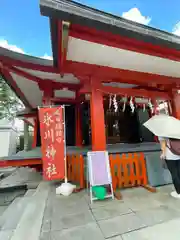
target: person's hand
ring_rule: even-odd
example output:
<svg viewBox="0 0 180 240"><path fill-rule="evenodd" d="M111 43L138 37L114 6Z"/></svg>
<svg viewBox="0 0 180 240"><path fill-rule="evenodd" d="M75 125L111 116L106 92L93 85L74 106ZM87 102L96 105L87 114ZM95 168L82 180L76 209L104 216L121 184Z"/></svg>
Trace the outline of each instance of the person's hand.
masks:
<svg viewBox="0 0 180 240"><path fill-rule="evenodd" d="M164 153L161 153L160 158L162 160L166 159L165 158L165 157Z"/></svg>

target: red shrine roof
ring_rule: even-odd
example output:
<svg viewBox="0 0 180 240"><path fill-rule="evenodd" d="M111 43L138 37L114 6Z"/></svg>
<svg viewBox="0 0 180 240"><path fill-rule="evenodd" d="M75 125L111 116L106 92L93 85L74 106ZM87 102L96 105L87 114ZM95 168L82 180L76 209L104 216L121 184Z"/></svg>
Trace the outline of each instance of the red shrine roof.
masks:
<svg viewBox="0 0 180 240"><path fill-rule="evenodd" d="M69 71L73 72L73 68L77 68L78 63L86 63L83 65L89 75L95 69L91 70L92 65L96 65L102 67L102 70L109 68L119 69L150 73L179 78L180 74L178 70L180 66L180 37L146 26L94 9L72 1L62 0L41 0L40 5L41 13L50 18L51 31L53 51L54 64L58 67L59 55L58 47L59 45L58 31L60 33L64 30L62 26L59 26L57 20L69 22L66 63L65 71ZM81 70L77 70L76 74L80 73ZM111 77L113 77L111 70Z"/></svg>
<svg viewBox="0 0 180 240"><path fill-rule="evenodd" d="M117 16L100 11L69 0L40 0L40 8L42 14L49 17L50 23L51 36L53 56L53 61L29 56L0 48L0 70L8 83L15 91L28 108L33 109L42 104L42 93L53 86L55 98L62 99L75 99L80 88L91 78L101 82L103 86L110 84L112 89L124 89L125 94L127 88L131 89L138 94L137 88L146 89L146 93L151 90L157 93L166 93L173 88L179 88L180 84L180 39L178 36L130 21Z"/></svg>
<svg viewBox="0 0 180 240"><path fill-rule="evenodd" d="M75 38L87 41L93 43L97 43L119 48L135 51L143 53L143 48L146 53L152 55L162 57L168 57L169 54L166 55L165 52L168 53L168 49L160 54L160 51L156 51L158 46L161 46L161 51L163 47L172 50L180 50L180 38L173 34L163 31L147 26L125 19L121 17L104 12L81 4L73 1L67 0L40 0L40 7L42 15L48 16L50 19L51 34L52 38L53 56L55 62L57 62L58 54L58 33L58 24L57 19L62 21L66 21L71 23L69 37L70 35L70 44ZM90 36L88 36L88 33L92 35L90 41ZM180 52L177 59L179 60ZM176 53L172 51L172 55ZM149 49L144 49L148 47ZM150 54L150 50L152 51Z"/></svg>
<svg viewBox="0 0 180 240"><path fill-rule="evenodd" d="M44 87L51 82L56 89L55 92L55 97L68 98L75 99L75 90L79 88L79 80L71 74L65 74L62 78L61 76L53 65L53 61L45 59L39 58L34 57L19 53L14 52L0 47L0 71L7 82L10 86L16 93L26 106L32 109L42 105L42 92Z"/></svg>

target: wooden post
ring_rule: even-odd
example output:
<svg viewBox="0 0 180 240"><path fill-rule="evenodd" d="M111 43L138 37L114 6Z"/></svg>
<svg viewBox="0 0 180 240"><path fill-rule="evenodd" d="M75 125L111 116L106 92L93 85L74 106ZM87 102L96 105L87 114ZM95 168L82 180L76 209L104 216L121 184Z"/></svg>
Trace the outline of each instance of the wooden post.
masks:
<svg viewBox="0 0 180 240"><path fill-rule="evenodd" d="M50 106L52 104L52 100L51 100L54 96L54 89L51 82L46 82L48 81L43 80L44 84L42 85L43 84L39 84L39 87L42 92L43 90L43 105Z"/></svg>
<svg viewBox="0 0 180 240"><path fill-rule="evenodd" d="M172 116L173 116L178 119L180 119L180 95L176 92L174 90L171 96L172 96L172 102L171 100L172 106L171 104L172 110Z"/></svg>
<svg viewBox="0 0 180 240"><path fill-rule="evenodd" d="M91 120L91 126L92 144L92 149L93 151L97 151L106 150L106 145L105 126L104 114L103 97L102 92L96 89L96 87L92 85L92 89L90 101Z"/></svg>
<svg viewBox="0 0 180 240"><path fill-rule="evenodd" d="M75 110L75 114L76 118L75 122L76 120L76 146L82 147L82 131L81 116L81 104L77 104Z"/></svg>
<svg viewBox="0 0 180 240"><path fill-rule="evenodd" d="M33 137L32 148L36 148L37 142L37 132L38 128L37 130L38 126L37 117L34 118L34 124L35 122L34 127L34 133Z"/></svg>

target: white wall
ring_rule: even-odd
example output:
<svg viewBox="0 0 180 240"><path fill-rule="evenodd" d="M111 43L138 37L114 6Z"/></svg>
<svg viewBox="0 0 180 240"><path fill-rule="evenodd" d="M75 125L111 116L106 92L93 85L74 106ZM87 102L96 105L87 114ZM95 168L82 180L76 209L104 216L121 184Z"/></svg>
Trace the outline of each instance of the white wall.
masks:
<svg viewBox="0 0 180 240"><path fill-rule="evenodd" d="M18 134L17 129L13 127L13 124L8 122L5 120L1 120L0 123L0 157L3 157L12 155L16 153L17 139Z"/></svg>
<svg viewBox="0 0 180 240"><path fill-rule="evenodd" d="M0 157L7 156L9 155L9 148L10 132L8 130L4 130L0 129Z"/></svg>
<svg viewBox="0 0 180 240"><path fill-rule="evenodd" d="M18 136L17 132L12 129L11 130L9 134L9 149L8 154L9 156L12 155L16 154L17 140L17 136Z"/></svg>

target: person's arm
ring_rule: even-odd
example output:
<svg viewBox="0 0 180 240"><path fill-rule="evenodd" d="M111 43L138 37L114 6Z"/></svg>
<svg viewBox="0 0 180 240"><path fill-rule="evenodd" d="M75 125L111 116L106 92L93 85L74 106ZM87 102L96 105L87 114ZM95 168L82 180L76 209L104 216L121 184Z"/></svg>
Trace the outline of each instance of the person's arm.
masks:
<svg viewBox="0 0 180 240"><path fill-rule="evenodd" d="M166 140L164 139L159 139L162 153L161 156L161 158L165 158L166 148Z"/></svg>
<svg viewBox="0 0 180 240"><path fill-rule="evenodd" d="M162 153L162 157L165 157L166 147L166 142L167 141L163 140L160 142Z"/></svg>

